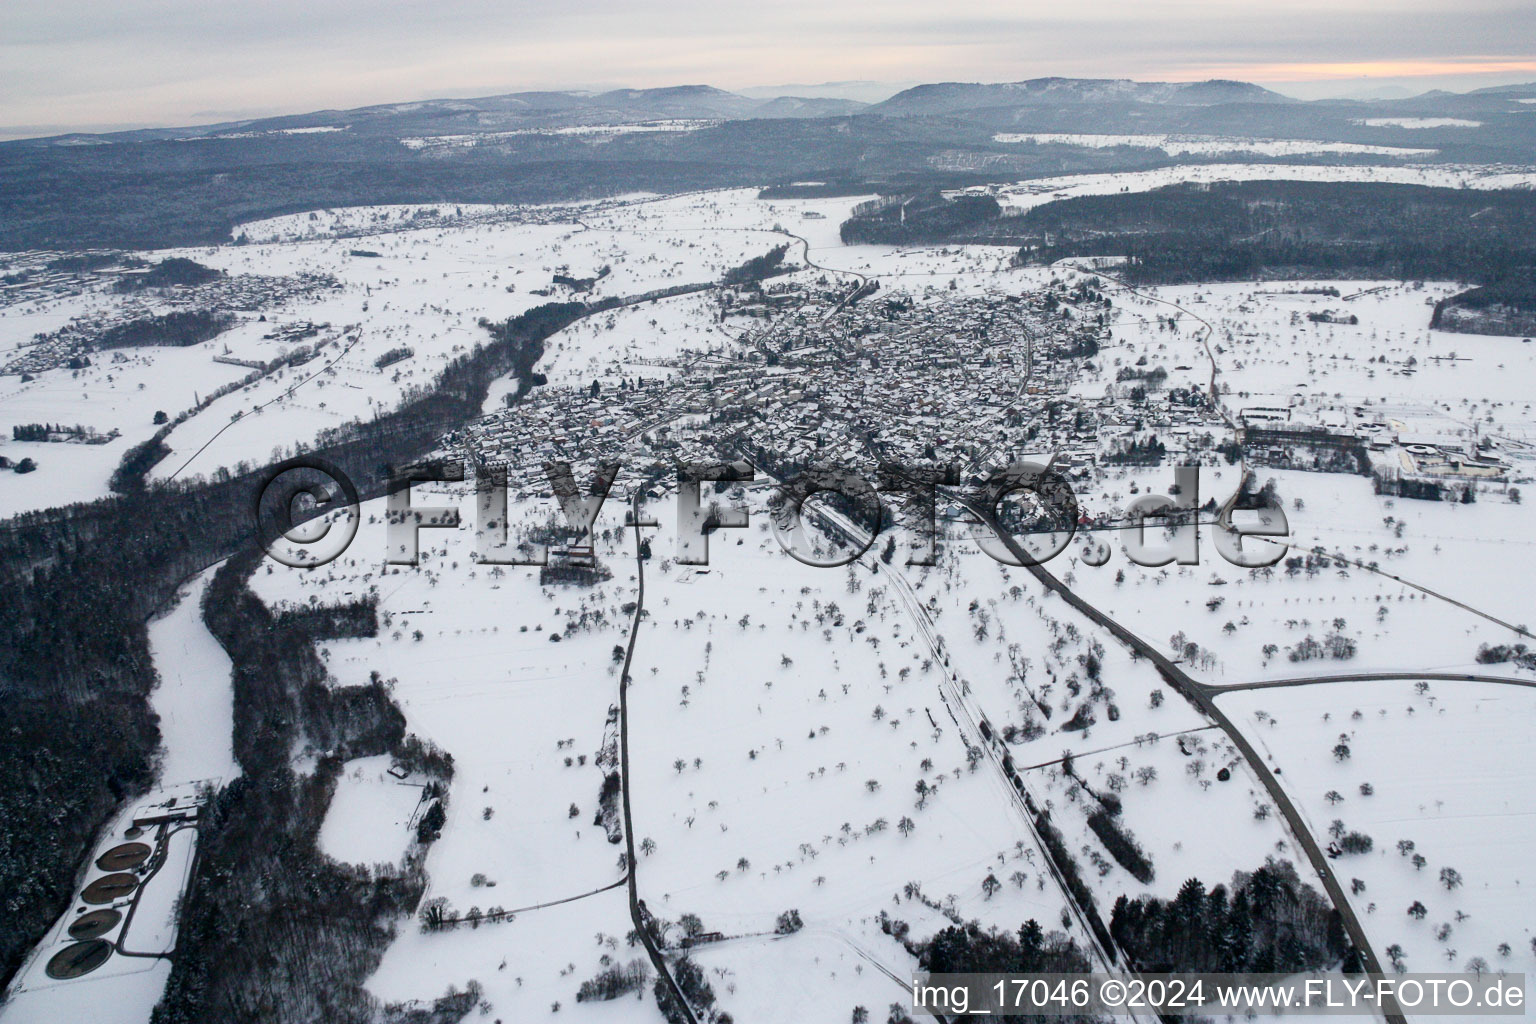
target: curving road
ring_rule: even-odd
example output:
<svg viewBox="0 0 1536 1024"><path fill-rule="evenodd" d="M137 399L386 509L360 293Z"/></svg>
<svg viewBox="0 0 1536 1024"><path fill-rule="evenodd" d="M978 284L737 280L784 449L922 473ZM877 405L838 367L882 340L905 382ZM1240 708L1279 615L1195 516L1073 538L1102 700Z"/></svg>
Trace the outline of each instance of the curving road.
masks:
<svg viewBox="0 0 1536 1024"><path fill-rule="evenodd" d="M664 980L690 1024L699 1024L690 1005L671 973L665 959L646 925L646 913L637 891L636 856L630 794L630 771L627 693L633 656L644 609L644 579L639 494L637 490L632 515L636 546L637 590L636 605L620 674L620 775L626 849L626 878L630 913L633 925L659 977Z"/></svg>
<svg viewBox="0 0 1536 1024"><path fill-rule="evenodd" d="M1253 745L1214 702L1211 692L1153 646L1069 588L1041 565L1035 564L1009 532L998 524L990 510L982 509L967 497L950 495L990 527L1016 560L1020 561L1039 582L1139 656L1151 661L1170 686L1219 727L1237 748L1282 815L1290 831L1320 879L1368 973L1377 977L1384 976L1380 963L1346 895L1328 865L1328 859L1280 783ZM1392 1024L1407 1024L1394 999L1384 1000L1385 1017Z"/></svg>
<svg viewBox="0 0 1536 1024"><path fill-rule="evenodd" d="M1213 696L1228 692L1346 682L1398 681L1409 680L1492 683L1536 688L1536 680L1514 677L1469 673L1425 672L1399 672L1349 673L1225 684L1196 683L1204 692Z"/></svg>

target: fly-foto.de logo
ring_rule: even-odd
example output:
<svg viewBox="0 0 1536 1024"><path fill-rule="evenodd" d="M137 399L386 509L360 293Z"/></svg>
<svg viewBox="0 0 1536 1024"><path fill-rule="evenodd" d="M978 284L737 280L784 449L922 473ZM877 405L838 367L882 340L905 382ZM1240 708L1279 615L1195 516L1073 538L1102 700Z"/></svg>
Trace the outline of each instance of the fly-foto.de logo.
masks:
<svg viewBox="0 0 1536 1024"><path fill-rule="evenodd" d="M1224 560L1243 569L1273 565L1286 555L1287 544L1264 541L1288 536L1288 521L1278 504L1239 510L1241 494L1201 505L1198 467L1176 467L1169 492L1139 494L1111 523L1093 522L1083 509L1066 477L1048 465L1018 461L961 485L952 470L884 463L872 478L851 469L817 466L782 481L761 481L754 466L741 461L650 466L637 479L674 480L675 562L686 565L708 565L711 534L750 526L752 509L705 493L705 485L772 483L765 511L774 536L785 553L808 565L839 568L865 555L888 528L905 536L907 565L935 565L938 555L940 509L959 510L970 539L994 560L1014 566L1040 565L1067 551L1082 532L1076 556L1088 566L1103 566L1112 555L1101 535L1116 534L1129 561L1144 567L1199 564L1202 526ZM255 502L258 537L273 559L295 568L315 568L338 558L356 538L360 516L360 493L344 471L323 459L300 457L274 467L263 478ZM422 530L463 528L465 518L457 506L416 504L414 486L466 481L465 463L448 460L392 469L385 490L386 564L418 565ZM511 535L506 470L486 466L475 473L475 562L492 565L547 566L550 544ZM624 468L617 462L599 463L583 489L569 462L548 462L542 467L570 535L589 547L607 499ZM642 487L624 516L625 526L656 527L656 499L644 504Z"/></svg>

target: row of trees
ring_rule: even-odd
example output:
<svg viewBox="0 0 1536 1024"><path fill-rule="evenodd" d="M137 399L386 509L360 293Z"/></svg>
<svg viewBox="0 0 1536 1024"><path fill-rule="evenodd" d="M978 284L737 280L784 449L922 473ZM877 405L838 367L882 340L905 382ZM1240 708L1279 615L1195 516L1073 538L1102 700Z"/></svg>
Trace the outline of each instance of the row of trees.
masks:
<svg viewBox="0 0 1536 1024"><path fill-rule="evenodd" d="M121 293L129 293L150 288L160 288L176 286L196 286L219 279L226 272L211 268L185 257L173 257L163 260L141 273L127 274L121 276L116 283L115 290ZM124 264L130 266L142 262L130 257Z"/></svg>
<svg viewBox="0 0 1536 1024"><path fill-rule="evenodd" d="M57 433L73 434L82 436L93 432L79 423L69 428L61 424L29 423L13 425L12 432L13 440L20 442L44 442L48 440L50 434Z"/></svg>
<svg viewBox="0 0 1536 1024"><path fill-rule="evenodd" d="M94 348L101 349L158 346L186 347L209 340L232 326L234 318L226 314L200 310L179 310L159 315L146 316L108 327L93 339Z"/></svg>
<svg viewBox="0 0 1536 1024"><path fill-rule="evenodd" d="M750 258L742 264L727 271L722 278L722 283L726 285L754 284L774 275L786 272L783 262L788 250L788 243L776 246L763 255Z"/></svg>
<svg viewBox="0 0 1536 1024"><path fill-rule="evenodd" d="M944 928L928 940L913 947L923 969L933 973L1077 973L1091 970L1087 958L1070 938L1059 932L1046 933L1036 921L1031 918L1014 933L982 928L976 921Z"/></svg>

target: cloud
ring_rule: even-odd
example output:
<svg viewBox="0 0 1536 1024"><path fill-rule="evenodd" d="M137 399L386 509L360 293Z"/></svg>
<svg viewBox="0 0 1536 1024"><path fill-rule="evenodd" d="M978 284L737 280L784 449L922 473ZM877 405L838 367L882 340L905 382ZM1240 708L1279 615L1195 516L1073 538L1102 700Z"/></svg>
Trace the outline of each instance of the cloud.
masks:
<svg viewBox="0 0 1536 1024"><path fill-rule="evenodd" d="M63 0L54 4L12 4L0 42L0 124L196 123L212 110L270 113L422 98L604 84L644 86L705 82L732 89L768 82L864 79L1000 81L1054 74L1175 79L1209 76L1285 81L1287 75L1336 78L1362 74L1444 73L1446 67L1534 66L1530 43L1510 54L1511 41L1536 39L1536 5L1508 0L1393 0L1224 0L1082 0L975 0L959 10L919 0L781 0L771 4L723 5L716 0L593 0L562 6L518 0L272 0L259 4L224 4L195 0Z"/></svg>

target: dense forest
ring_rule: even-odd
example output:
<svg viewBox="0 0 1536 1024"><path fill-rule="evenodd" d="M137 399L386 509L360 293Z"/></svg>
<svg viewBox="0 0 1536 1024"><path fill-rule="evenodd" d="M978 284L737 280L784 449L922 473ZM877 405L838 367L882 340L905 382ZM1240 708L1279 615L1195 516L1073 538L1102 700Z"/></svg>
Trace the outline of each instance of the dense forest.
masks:
<svg viewBox="0 0 1536 1024"><path fill-rule="evenodd" d="M917 956L922 969L933 974L1086 974L1093 968L1086 955L1070 938L1059 932L1046 933L1036 920L1030 918L1014 934L997 929L984 929L976 920L946 927L922 943L905 942L910 952ZM1080 1024L1100 1021L1099 1017L1066 1014L1048 1018L1060 1024ZM953 1020L986 1018L967 1016L951 1016Z"/></svg>
<svg viewBox="0 0 1536 1024"><path fill-rule="evenodd" d="M1405 280L1434 278L1492 283L1528 275L1536 260L1536 203L1528 190L1476 190L1389 184L1255 181L1173 186L1148 192L1077 198L1034 208L1023 215L1024 259L1047 262L1073 255L1126 254L1125 276L1132 281L1166 282L1294 277L1384 277Z"/></svg>
<svg viewBox="0 0 1536 1024"><path fill-rule="evenodd" d="M93 340L96 349L107 349L152 346L171 346L184 347L207 341L226 330L233 322L233 317L205 310L179 310L163 314L141 317L106 328Z"/></svg>
<svg viewBox="0 0 1536 1024"><path fill-rule="evenodd" d="M54 921L72 895L76 868L96 827L130 793L143 791L153 779L151 759L158 732L146 702L125 694L107 693L87 702L0 698L0 889L0 981L6 980L44 929Z"/></svg>
<svg viewBox="0 0 1536 1024"><path fill-rule="evenodd" d="M1197 879L1187 879L1172 902L1146 896L1131 900L1122 895L1114 905L1109 930L1141 970L1162 972L1288 973L1327 968L1353 957L1337 913L1325 898L1302 882L1290 862L1271 859L1253 873L1235 873L1230 887L1218 884L1208 889Z"/></svg>
<svg viewBox="0 0 1536 1024"><path fill-rule="evenodd" d="M763 255L751 258L739 266L730 269L723 275L722 283L726 285L740 285L756 283L775 275L787 272L783 265L784 258L788 250L788 244L784 243L775 247Z"/></svg>
<svg viewBox="0 0 1536 1024"><path fill-rule="evenodd" d="M1536 334L1536 267L1527 266L1525 272L1453 295L1436 303L1430 324L1432 328L1443 330L1530 337Z"/></svg>
<svg viewBox="0 0 1536 1024"><path fill-rule="evenodd" d="M342 605L308 605L284 610L279 613L276 623L279 627L311 640L372 637L378 633L377 597L369 597Z"/></svg>
<svg viewBox="0 0 1536 1024"><path fill-rule="evenodd" d="M0 980L10 977L25 951L66 907L80 862L93 837L115 805L151 782L150 765L159 736L146 699L155 681L145 622L186 577L228 553L242 533L248 533L249 491L227 483L173 495L141 495L19 516L0 526L0 589L6 594L6 614L0 616L0 753L0 884L7 910L0 925Z"/></svg>
<svg viewBox="0 0 1536 1024"><path fill-rule="evenodd" d="M934 973L1068 973L1087 972L1090 968L1086 955L1062 933L1046 934L1037 922L1031 918L1013 934L993 929L984 929L976 922L947 927L916 947L922 969Z"/></svg>
<svg viewBox="0 0 1536 1024"><path fill-rule="evenodd" d="M851 218L840 227L840 238L846 244L864 244L879 243L897 245L940 243L962 239L980 240L991 237L994 230L1003 225L1005 232L1010 221L1003 218L1002 209L997 200L989 196L961 196L946 200L936 189L905 198L897 197L873 201L856 207Z"/></svg>
<svg viewBox="0 0 1536 1024"><path fill-rule="evenodd" d="M184 257L172 257L161 261L141 273L123 275L115 285L118 292L129 292L174 286L195 286L215 280L223 276L223 272L203 265Z"/></svg>
<svg viewBox="0 0 1536 1024"><path fill-rule="evenodd" d="M812 178L860 181L868 193L891 181L975 184L976 174L936 172L925 159L934 146L986 140L986 132L959 124L901 119L735 120L696 132L619 134L597 147L577 136L535 135L499 138L497 146L467 148L451 156L406 148L396 137L359 131L205 139L192 143L169 139L118 136L102 146L64 146L28 141L0 143L0 174L9 184L0 194L0 250L117 248L136 249L223 243L241 221L330 207L399 203L550 202L646 191L668 194L708 188L754 186ZM1104 157L1090 153L1019 158L1020 169L1051 173L1104 165ZM439 126L413 125L405 135L432 134Z"/></svg>
<svg viewBox="0 0 1536 1024"><path fill-rule="evenodd" d="M1299 277L1469 280L1498 287L1479 302L1528 302L1536 283L1536 203L1528 190L1476 190L1391 184L1279 181L1171 185L1156 190L1064 199L1010 215L988 197L961 196L948 200L933 192L863 205L842 227L843 241L918 242L1005 242L1019 245L1021 262L1046 264L1072 256L1124 256L1128 260L1120 272L1127 281L1157 283Z"/></svg>
<svg viewBox="0 0 1536 1024"><path fill-rule="evenodd" d="M892 195L1078 173L1142 170L1175 163L1163 150L1130 146L1077 146L1055 141L998 141L997 132L1185 133L1402 145L1402 131L1359 122L1397 109L1394 104L1249 102L1237 92L1164 102L1100 95L1101 85L1051 82L1028 94L955 84L925 86L871 107L799 99L776 110L699 88L576 96L550 93L327 111L199 128L165 129L0 143L0 250L170 247L226 242L240 222L327 207L396 203L549 202L648 191L669 194L699 189L767 186L779 195ZM1416 131L1410 144L1435 148L1427 162L1528 165L1536 148L1536 119L1511 112L1503 96L1420 97L1401 111L1420 115L1427 108L1478 121L1481 126ZM574 124L638 122L682 117L714 122L687 132L617 134L599 139L547 130ZM494 144L456 147L401 143L495 131ZM1333 154L1326 163L1380 163L1376 154ZM1249 162L1323 163L1313 156L1248 157Z"/></svg>

